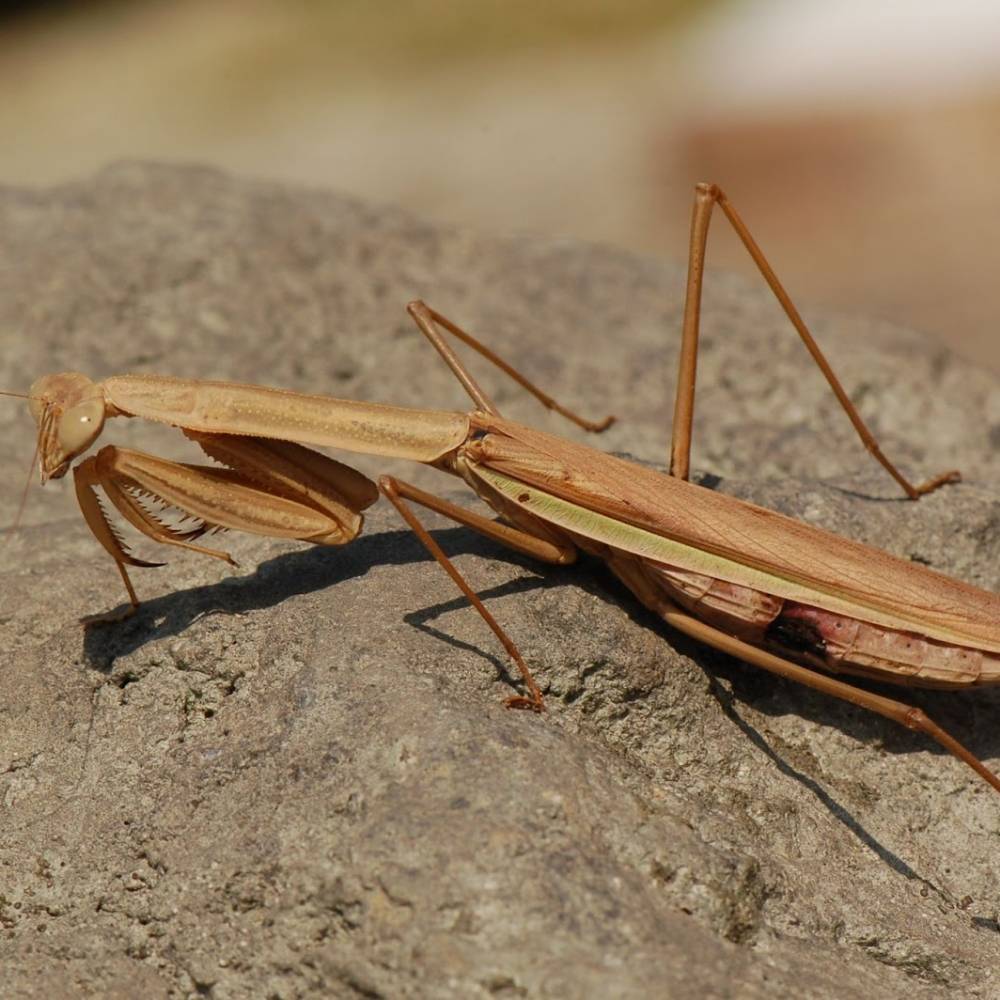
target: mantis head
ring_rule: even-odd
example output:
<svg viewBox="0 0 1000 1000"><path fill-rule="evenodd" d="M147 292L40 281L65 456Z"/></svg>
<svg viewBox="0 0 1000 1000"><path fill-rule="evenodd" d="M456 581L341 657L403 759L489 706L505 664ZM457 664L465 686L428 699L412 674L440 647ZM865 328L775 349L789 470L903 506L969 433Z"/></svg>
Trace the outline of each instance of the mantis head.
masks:
<svg viewBox="0 0 1000 1000"><path fill-rule="evenodd" d="M38 448L42 484L48 480L62 477L67 471L72 460L88 448L102 431L106 413L106 404L100 387L86 376L79 373L63 373L41 377L30 388L29 406L38 426Z"/></svg>

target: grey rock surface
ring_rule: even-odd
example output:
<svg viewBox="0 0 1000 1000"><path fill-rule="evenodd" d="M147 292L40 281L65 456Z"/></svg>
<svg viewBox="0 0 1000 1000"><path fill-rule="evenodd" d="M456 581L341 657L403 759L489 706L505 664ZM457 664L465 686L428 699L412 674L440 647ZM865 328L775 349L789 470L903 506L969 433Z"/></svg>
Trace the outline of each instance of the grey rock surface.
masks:
<svg viewBox="0 0 1000 1000"><path fill-rule="evenodd" d="M683 641L641 609L599 564L541 568L439 518L428 521L538 672L551 709L544 718L504 710L512 672L488 629L385 504L373 508L363 537L340 551L224 535L241 569L171 551L169 567L134 573L145 606L132 620L83 633L77 618L121 603L120 581L61 484L31 489L21 525L0 543L0 954L5 996L418 997L994 997L1000 992L1000 800L969 771L918 736ZM570 406L623 418L599 444L653 462L665 456L685 269L598 246L457 232L335 195L238 180L198 168L120 165L84 182L46 191L0 190L0 388L25 390L38 374L75 368L96 377L132 371L259 382L354 398L465 410L462 391L411 327L402 305L419 295L472 330ZM765 290L712 273L706 306L694 463L724 478L717 487L923 562L994 591L1000 584L1000 384L905 331L867 320L818 317L814 330L888 452L916 478L959 465L967 481L912 505L869 460ZM1000 692L893 691L929 713L995 767L1000 765ZM11 399L0 438L0 521L13 521L32 453L33 424ZM192 454L176 431L116 420L106 439L174 457ZM500 377L481 371L505 414L580 438ZM457 496L453 481L402 464L357 460L365 472L392 471Z"/></svg>

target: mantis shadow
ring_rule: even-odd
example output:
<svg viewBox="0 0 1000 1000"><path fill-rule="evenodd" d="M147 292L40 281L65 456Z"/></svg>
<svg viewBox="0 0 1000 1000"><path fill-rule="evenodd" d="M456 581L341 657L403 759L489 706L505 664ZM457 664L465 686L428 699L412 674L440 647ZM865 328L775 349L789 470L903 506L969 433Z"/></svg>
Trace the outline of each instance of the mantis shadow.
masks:
<svg viewBox="0 0 1000 1000"><path fill-rule="evenodd" d="M848 706L831 712L832 700L746 666L668 629L660 619L641 605L599 561L585 556L573 567L544 566L503 548L463 527L435 529L432 534L450 556L471 554L516 565L532 574L478 592L486 600L560 586L570 581L624 611L638 626L657 630L676 651L690 658L705 674L711 690L729 720L786 775L808 790L827 811L895 872L942 892L871 835L852 814L814 779L787 762L737 710L740 702L768 716L794 714L818 723L835 726L861 743L881 741L887 753L910 753L930 747L943 756L944 749L884 719ZM290 597L315 592L365 576L372 568L431 562L431 557L410 530L391 530L363 536L336 552L319 546L282 554L262 562L252 574L171 593L145 602L135 616L119 624L91 628L85 634L84 653L91 666L108 673L116 659L138 650L148 642L180 634L199 618L212 614L238 615L279 605ZM428 624L444 614L469 607L464 595L404 615L407 624L459 650L479 656L492 665L498 678L515 689L518 683L506 658ZM924 708L946 727L959 732L970 727L954 720L969 714L969 694L909 690L905 699ZM1000 752L1000 736L982 726L967 743L977 756L993 756ZM857 685L883 691L887 686L861 682ZM893 698L902 693L893 687Z"/></svg>
<svg viewBox="0 0 1000 1000"><path fill-rule="evenodd" d="M145 601L135 615L121 622L86 629L83 653L91 667L108 672L116 659L134 652L149 642L181 634L197 620L211 614L239 615L279 605L292 596L316 592L362 577L376 567L428 563L432 559L411 531L400 529L363 535L347 546L333 550L320 546L284 553L260 563L254 573L170 593ZM927 750L946 756L942 747L883 718L807 690L700 645L670 630L638 601L598 560L583 556L576 565L567 567L546 566L504 548L467 529L454 527L433 530L434 536L450 556L469 554L518 566L531 574L479 592L486 600L572 582L621 609L639 626L658 631L674 648L693 659L706 674L727 681L736 699L769 716L795 714L820 724L835 725L858 742L880 741L887 752L897 754ZM952 733L973 735L963 740L978 757L1000 757L1000 731L994 725L975 725L975 716L984 710L992 717L1000 705L1000 690L936 691L879 684L859 678L848 678L852 684L915 704ZM477 655L492 665L500 677L515 684L507 659L427 624L445 613L469 607L465 597L456 594L456 598L406 614L406 623L458 649Z"/></svg>
<svg viewBox="0 0 1000 1000"><path fill-rule="evenodd" d="M125 620L89 626L84 633L83 653L88 665L107 674L116 660L135 652L148 643L179 635L201 618L216 614L236 616L280 605L291 597L316 592L363 577L377 566L401 566L432 561L426 550L410 530L390 530L362 536L347 546L335 548L317 546L281 554L261 562L251 574L226 578L218 582L171 592L143 601L137 612ZM500 554L512 563L537 570L537 564L497 547L481 536L460 527L435 530L433 534L449 555L472 554L495 560ZM532 579L516 580L482 593L486 597L525 592L536 587L559 585L533 573ZM476 652L495 666L499 674L514 681L501 659L436 630L426 630L457 648ZM455 602L457 606L467 607L464 597Z"/></svg>

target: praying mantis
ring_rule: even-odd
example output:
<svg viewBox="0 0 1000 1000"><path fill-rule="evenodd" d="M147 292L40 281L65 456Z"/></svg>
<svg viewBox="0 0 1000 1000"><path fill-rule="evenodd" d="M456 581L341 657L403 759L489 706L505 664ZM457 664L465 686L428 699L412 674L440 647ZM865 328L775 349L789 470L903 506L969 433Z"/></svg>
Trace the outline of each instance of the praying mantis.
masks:
<svg viewBox="0 0 1000 1000"><path fill-rule="evenodd" d="M110 417L137 417L177 427L219 465L181 464L108 444L72 468L76 495L87 525L119 569L132 612L140 605L127 568L163 565L135 558L101 502L99 489L126 523L154 541L232 562L228 554L201 544L202 536L222 528L334 546L350 543L363 530L364 509L385 496L490 627L518 669L524 691L507 699L507 706L543 712L545 697L520 651L419 519L413 507L427 508L525 555L553 564L571 564L580 550L600 558L642 604L679 632L768 671L868 709L932 738L1000 792L1000 777L920 710L830 675L838 672L904 685L950 688L1000 683L1000 596L688 481L705 251L712 212L718 207L734 228L825 377L865 445L912 500L960 477L951 471L914 486L882 453L745 224L719 186L700 183L695 194L669 475L505 419L443 336L449 333L509 376L546 406L590 432L602 432L615 418L591 422L559 404L477 339L420 300L409 304L408 313L474 402L471 413L396 407L250 385L146 375L111 376L98 383L77 372L43 376L28 391L29 404L38 425L38 455L42 482L62 477L97 440ZM497 522L389 475L374 481L309 445L417 461L460 479L502 519Z"/></svg>

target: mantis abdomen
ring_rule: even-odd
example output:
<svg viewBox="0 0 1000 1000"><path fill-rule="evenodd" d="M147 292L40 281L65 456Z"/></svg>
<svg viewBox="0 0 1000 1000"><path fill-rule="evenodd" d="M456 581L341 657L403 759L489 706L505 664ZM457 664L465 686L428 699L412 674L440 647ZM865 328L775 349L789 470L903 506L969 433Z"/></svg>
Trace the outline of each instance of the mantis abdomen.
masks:
<svg viewBox="0 0 1000 1000"><path fill-rule="evenodd" d="M915 633L875 625L800 602L787 600L744 586L662 564L640 561L645 576L674 602L703 621L753 645L774 650L806 664L836 673L843 672L901 685L940 688L955 688L1000 682L1000 657L991 652L938 642Z"/></svg>

